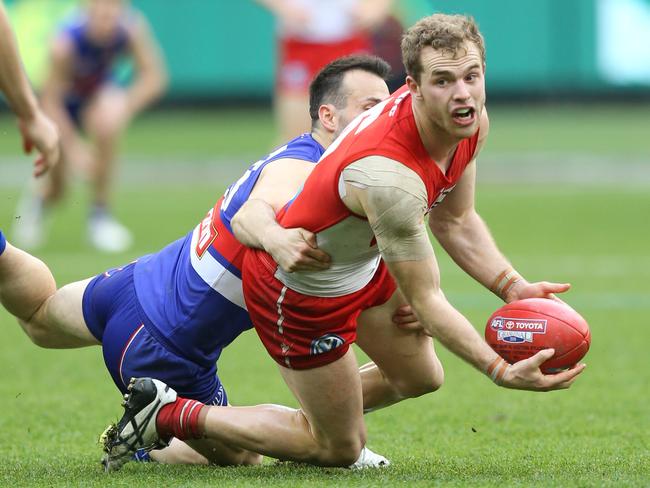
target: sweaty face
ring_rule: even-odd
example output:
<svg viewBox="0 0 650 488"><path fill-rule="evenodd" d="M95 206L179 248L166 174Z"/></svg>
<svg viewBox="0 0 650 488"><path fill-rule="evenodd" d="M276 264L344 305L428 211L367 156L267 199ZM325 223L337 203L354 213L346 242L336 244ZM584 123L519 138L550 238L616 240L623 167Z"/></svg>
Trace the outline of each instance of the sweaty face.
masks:
<svg viewBox="0 0 650 488"><path fill-rule="evenodd" d="M447 133L452 137L461 139L472 136L478 128L485 101L485 90L483 62L478 48L472 43L467 43L455 53L438 50L428 47L422 50L421 59L423 70L420 78L419 87L424 113L432 125Z"/></svg>
<svg viewBox="0 0 650 488"><path fill-rule="evenodd" d="M114 34L118 26L126 4L126 0L89 0L87 3L88 23L90 33L94 40L101 42L110 40Z"/></svg>
<svg viewBox="0 0 650 488"><path fill-rule="evenodd" d="M346 73L344 76L341 88L346 97L346 105L341 109L336 109L337 115L337 128L334 135L337 135L355 118L360 114L385 99L389 96L389 90L384 80L376 74L361 70L353 70Z"/></svg>

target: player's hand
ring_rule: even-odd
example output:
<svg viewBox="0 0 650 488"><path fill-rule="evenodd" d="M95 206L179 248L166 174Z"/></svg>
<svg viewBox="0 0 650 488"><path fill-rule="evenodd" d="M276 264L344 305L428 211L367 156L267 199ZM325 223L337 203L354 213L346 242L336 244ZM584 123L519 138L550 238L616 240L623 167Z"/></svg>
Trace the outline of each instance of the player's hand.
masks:
<svg viewBox="0 0 650 488"><path fill-rule="evenodd" d="M555 374L544 375L541 371L539 366L552 357L555 353L554 349L544 349L528 359L519 361L509 366L503 377L501 385L507 388L536 391L548 391L569 388L586 366L585 364L579 364L568 370Z"/></svg>
<svg viewBox="0 0 650 488"><path fill-rule="evenodd" d="M282 24L287 28L291 30L299 30L304 29L305 25L311 21L311 15L309 10L293 4L285 6L283 5L275 13Z"/></svg>
<svg viewBox="0 0 650 488"><path fill-rule="evenodd" d="M529 298L545 298L554 300L563 303L563 301L554 294L558 293L563 293L569 290L571 286L569 283L556 283L543 281L541 282L529 283L524 280L521 280L512 287L505 299L506 303Z"/></svg>
<svg viewBox="0 0 650 488"><path fill-rule="evenodd" d="M331 256L317 247L316 235L302 228L284 229L280 228L265 237L264 248L269 252L279 266L286 272L305 271L315 271L327 269L330 267Z"/></svg>
<svg viewBox="0 0 650 488"><path fill-rule="evenodd" d="M58 131L55 125L41 110L37 110L33 117L27 119L23 118L19 119L19 127L23 141L23 148L26 154L30 154L35 147L39 153L39 157L35 160L33 174L37 177L42 175L59 162L60 156L60 139Z"/></svg>
<svg viewBox="0 0 650 488"><path fill-rule="evenodd" d="M422 325L413 311L410 305L403 305L396 310L392 318L393 322L398 328L406 331L419 332L430 336L431 335Z"/></svg>

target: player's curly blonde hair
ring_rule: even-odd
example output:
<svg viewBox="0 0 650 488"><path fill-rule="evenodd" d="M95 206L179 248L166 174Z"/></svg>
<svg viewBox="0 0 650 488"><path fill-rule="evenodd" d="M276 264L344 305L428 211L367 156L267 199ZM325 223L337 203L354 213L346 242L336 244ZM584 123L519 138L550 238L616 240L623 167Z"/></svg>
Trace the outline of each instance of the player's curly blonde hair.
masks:
<svg viewBox="0 0 650 488"><path fill-rule="evenodd" d="M429 46L437 50L441 50L456 54L463 44L468 41L474 43L479 50L483 63L485 63L485 46L483 38L474 19L470 16L458 15L434 14L420 20L404 33L401 43L402 57L406 72L418 82L423 69L421 64L420 55L423 48Z"/></svg>

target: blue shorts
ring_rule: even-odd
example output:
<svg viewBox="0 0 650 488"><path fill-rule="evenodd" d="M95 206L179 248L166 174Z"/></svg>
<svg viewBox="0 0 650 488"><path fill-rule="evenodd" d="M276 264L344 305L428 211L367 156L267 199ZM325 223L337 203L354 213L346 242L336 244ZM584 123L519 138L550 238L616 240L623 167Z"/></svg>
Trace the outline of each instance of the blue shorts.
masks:
<svg viewBox="0 0 650 488"><path fill-rule="evenodd" d="M81 114L87 105L88 99L80 98L79 97L69 96L64 99L64 106L69 117L77 130L82 130Z"/></svg>
<svg viewBox="0 0 650 488"><path fill-rule="evenodd" d="M85 290L82 303L84 319L91 333L101 342L105 364L116 386L125 393L131 377L151 377L161 380L177 391L180 396L197 400L207 404L228 405L226 392L216 373L216 364L211 367L205 367L179 355L165 347L149 332L154 327L144 313L138 301L133 281L134 262L122 268L112 269L93 278Z"/></svg>

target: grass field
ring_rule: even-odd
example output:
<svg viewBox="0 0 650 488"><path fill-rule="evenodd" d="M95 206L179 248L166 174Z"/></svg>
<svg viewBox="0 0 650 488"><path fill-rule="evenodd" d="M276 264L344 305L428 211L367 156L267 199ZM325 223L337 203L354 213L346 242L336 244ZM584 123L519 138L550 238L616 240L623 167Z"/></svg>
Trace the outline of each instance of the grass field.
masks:
<svg viewBox="0 0 650 488"><path fill-rule="evenodd" d="M650 486L650 379L649 364L650 264L648 218L650 214L650 124L647 107L601 107L541 108L522 107L492 110L492 136L481 167L477 204L504 252L528 279L570 281L574 287L565 297L590 323L593 339L585 373L570 391L539 394L499 389L467 365L439 347L447 382L439 392L368 415L369 446L393 460L391 468L367 472L267 465L256 468L226 468L150 465L131 465L109 477L100 471L97 437L108 422L120 417L119 396L103 366L100 350L50 351L33 347L9 315L0 310L0 400L0 486L426 486ZM141 119L128 134L117 213L134 230L138 245L125 255L108 256L95 253L82 241L85 192L77 186L64 207L54 215L51 242L38 255L52 267L59 284L84 278L158 248L188 231L229 183L227 178L208 180L202 175L236 175L250 158L263 154L273 139L270 116L265 112L246 112L232 119L230 112L157 113ZM254 333L248 332L224 352L219 372L234 404L295 403ZM457 269L440 250L443 287L452 303L480 329L500 302ZM20 190L8 173L17 171L16 136L6 118L0 124L0 228L8 229ZM156 162L178 161L177 173L183 185L155 178ZM588 184L562 183L568 167L590 176ZM153 173L148 180L129 177L139 171ZM520 161L531 166L529 175L518 170ZM538 179L540 165L552 176ZM240 136L246 129L253 133L249 140ZM515 173L515 180L500 177Z"/></svg>

